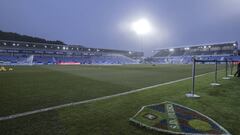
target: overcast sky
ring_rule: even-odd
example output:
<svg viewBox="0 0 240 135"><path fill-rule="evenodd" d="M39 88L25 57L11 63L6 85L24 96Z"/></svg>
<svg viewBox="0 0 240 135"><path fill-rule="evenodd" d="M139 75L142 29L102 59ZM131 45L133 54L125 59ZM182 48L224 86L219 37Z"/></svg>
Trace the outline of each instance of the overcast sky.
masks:
<svg viewBox="0 0 240 135"><path fill-rule="evenodd" d="M51 40L61 40L69 44L80 44L87 47L106 48L130 50L134 50L138 51L142 49L149 54L153 50L160 48L166 48L186 45L216 42L235 41L240 41L240 0L0 0L0 30L45 38ZM141 18L146 18L151 24L154 31L148 35L139 37L130 29L131 23Z"/></svg>

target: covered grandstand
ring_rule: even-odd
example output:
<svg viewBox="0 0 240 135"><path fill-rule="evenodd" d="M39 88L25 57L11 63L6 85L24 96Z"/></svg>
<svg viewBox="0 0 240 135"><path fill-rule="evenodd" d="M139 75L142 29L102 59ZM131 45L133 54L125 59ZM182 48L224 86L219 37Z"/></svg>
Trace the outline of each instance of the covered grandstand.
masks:
<svg viewBox="0 0 240 135"><path fill-rule="evenodd" d="M157 50L154 50L155 54L151 57L145 60L147 61L154 64L188 64L192 62L192 58L193 56L201 60L222 60L226 59L235 60L240 60L238 42L234 41L234 42L215 43L209 44L191 45L187 45L183 47L170 48L166 48Z"/></svg>
<svg viewBox="0 0 240 135"><path fill-rule="evenodd" d="M5 65L35 65L58 64L113 64L136 64L140 62L137 60L143 56L143 52L130 51L120 50L109 49L93 48L87 48L81 45L75 45L53 44L40 43L26 42L14 41L0 40L0 64Z"/></svg>

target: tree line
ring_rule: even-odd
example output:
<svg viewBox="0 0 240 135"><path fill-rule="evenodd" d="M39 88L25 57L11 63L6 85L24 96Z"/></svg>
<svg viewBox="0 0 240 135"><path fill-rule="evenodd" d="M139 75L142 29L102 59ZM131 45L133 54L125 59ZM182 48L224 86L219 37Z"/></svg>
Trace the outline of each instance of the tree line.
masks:
<svg viewBox="0 0 240 135"><path fill-rule="evenodd" d="M65 45L65 43L61 41L57 40L56 41L48 40L42 38L34 37L25 35L17 34L19 33L8 32L4 32L0 30L0 40L10 40L17 41L30 42L45 43L50 44L54 44Z"/></svg>

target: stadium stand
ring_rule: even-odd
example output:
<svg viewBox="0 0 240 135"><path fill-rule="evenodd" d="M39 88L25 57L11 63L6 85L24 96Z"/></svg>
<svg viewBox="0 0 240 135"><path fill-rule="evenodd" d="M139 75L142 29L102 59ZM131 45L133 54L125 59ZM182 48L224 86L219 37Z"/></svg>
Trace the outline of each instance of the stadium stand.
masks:
<svg viewBox="0 0 240 135"><path fill-rule="evenodd" d="M203 60L224 60L226 59L235 61L239 61L240 59L238 42L233 42L219 43L207 44L197 45L180 47L176 48L171 48L156 50L154 50L155 54L151 57L146 59L147 63L158 64L188 64L192 63L192 59L193 55L196 59Z"/></svg>
<svg viewBox="0 0 240 135"><path fill-rule="evenodd" d="M38 43L26 42L14 41L0 40L0 65L37 65L60 64L64 64L62 65L69 64L138 64L140 60L137 60L143 56L143 52L127 51L121 50L105 49L91 48L87 48L80 45L64 45L54 44Z"/></svg>

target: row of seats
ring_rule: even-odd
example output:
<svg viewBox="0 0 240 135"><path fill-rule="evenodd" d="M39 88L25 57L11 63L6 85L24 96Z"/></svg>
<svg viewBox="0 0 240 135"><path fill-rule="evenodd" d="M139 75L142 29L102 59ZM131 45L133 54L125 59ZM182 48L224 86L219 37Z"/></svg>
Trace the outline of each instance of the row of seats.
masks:
<svg viewBox="0 0 240 135"><path fill-rule="evenodd" d="M0 63L19 64L25 64L29 63L38 65L49 64L69 63L91 64L137 64L138 62L138 61L122 55L120 55L114 56L116 55L110 56L71 56L37 56L29 55L31 56L21 55L16 56L4 55L0 55Z"/></svg>

